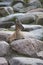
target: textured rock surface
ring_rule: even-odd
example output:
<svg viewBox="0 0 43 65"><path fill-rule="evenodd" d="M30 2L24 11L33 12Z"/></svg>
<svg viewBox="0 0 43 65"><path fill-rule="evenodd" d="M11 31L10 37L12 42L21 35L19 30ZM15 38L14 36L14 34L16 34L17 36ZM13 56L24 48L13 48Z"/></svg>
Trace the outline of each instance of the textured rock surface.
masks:
<svg viewBox="0 0 43 65"><path fill-rule="evenodd" d="M38 8L42 7L42 6L39 0L28 0L30 1L26 3L24 0L22 2L24 1L25 4L23 5L24 4L20 2L15 4L13 8L14 8L14 12L16 10L18 12L26 12L32 9ZM19 0L19 1L20 1L21 0ZM21 3L21 4L20 5L20 3Z"/></svg>
<svg viewBox="0 0 43 65"><path fill-rule="evenodd" d="M9 48L10 48L8 43L4 41L0 41L0 56L8 55L6 54L9 52Z"/></svg>
<svg viewBox="0 0 43 65"><path fill-rule="evenodd" d="M25 31L30 31L42 28L42 26L40 25L30 25L26 24L28 25L24 24L23 26ZM15 30L15 25L14 25L12 26L11 27L11 31L12 29Z"/></svg>
<svg viewBox="0 0 43 65"><path fill-rule="evenodd" d="M43 58L43 51L41 51L37 53L38 56Z"/></svg>
<svg viewBox="0 0 43 65"><path fill-rule="evenodd" d="M30 56L33 56L31 57L36 56L37 58L37 53L43 50L43 42L35 39L27 38L29 39L23 39L15 41L14 40L11 44L12 49L20 53Z"/></svg>
<svg viewBox="0 0 43 65"><path fill-rule="evenodd" d="M30 37L31 38L35 38L43 41L43 28L39 28L41 29L37 29L29 32L23 32L25 31L21 32L23 34L24 38L28 39ZM7 38L15 32L13 31L0 31L0 40L3 40L7 41Z"/></svg>
<svg viewBox="0 0 43 65"><path fill-rule="evenodd" d="M39 25L43 25L43 14L40 10L40 12L35 10L35 11L32 12L32 11L26 13L26 15L31 15L29 14L34 15L34 16L35 20L34 18L35 22L34 20L33 24ZM33 23L31 23L31 24L32 24Z"/></svg>
<svg viewBox="0 0 43 65"><path fill-rule="evenodd" d="M0 65L43 65L43 30L43 26L40 25L43 25L43 12L42 14L43 10L43 9L38 7L42 7L42 6L39 0L29 0L30 1L28 3L25 1L29 1L27 0L1 0L0 1L4 1L2 2L0 2L0 28L1 26L0 31ZM26 24L25 26L23 25L25 29L23 30L24 32L21 32L21 34L25 37L22 37L26 39L13 40L15 41L11 42L11 44L6 43L8 42L8 37L14 33L16 31L13 30L12 32L11 29L5 29L3 28L8 28L12 25L14 25L14 22L16 18L18 18L20 22L25 23L33 24L34 23L35 24L39 24L35 26L34 24L32 27L32 25L27 26ZM16 12L28 12L26 13L14 13ZM14 1L14 4L12 5L11 5L12 3L10 2ZM20 36L20 34L16 36L16 37ZM27 32L24 31L27 31L27 30L31 32ZM37 58L36 58L34 57L39 57ZM8 60L9 62L10 63L7 62ZM16 5L15 2L15 1L16 1ZM41 59L37 59L39 58L40 58ZM10 4L11 6L9 6ZM13 10L14 8L14 12ZM40 41L41 39L42 41ZM40 40L37 40L38 39ZM31 57L33 58L30 58Z"/></svg>
<svg viewBox="0 0 43 65"><path fill-rule="evenodd" d="M14 14L13 8L9 6L10 7L0 7L0 17L7 16L9 14Z"/></svg>
<svg viewBox="0 0 43 65"><path fill-rule="evenodd" d="M24 38L28 38L27 39L30 37L31 38L35 38L43 41L43 28L35 30L28 32L23 32L24 36Z"/></svg>
<svg viewBox="0 0 43 65"><path fill-rule="evenodd" d="M27 24L28 23L29 24L34 22L36 18L36 16L30 13L27 13L22 16L19 16L17 17L19 21L23 22L21 23Z"/></svg>
<svg viewBox="0 0 43 65"><path fill-rule="evenodd" d="M8 63L4 57L0 57L0 65L8 65Z"/></svg>
<svg viewBox="0 0 43 65"><path fill-rule="evenodd" d="M24 7L22 3L18 3L13 6L14 11L18 11L19 13L20 9L22 9Z"/></svg>
<svg viewBox="0 0 43 65"><path fill-rule="evenodd" d="M43 65L43 60L35 58L31 58L23 57L14 57L9 61L10 65Z"/></svg>
<svg viewBox="0 0 43 65"><path fill-rule="evenodd" d="M12 35L14 32L10 31L6 31L0 30L0 40L1 40L7 41L8 36Z"/></svg>
<svg viewBox="0 0 43 65"><path fill-rule="evenodd" d="M35 9L28 11L30 12L43 12L43 8L37 8Z"/></svg>
<svg viewBox="0 0 43 65"><path fill-rule="evenodd" d="M38 15L37 16L36 24L43 25L43 14L40 14Z"/></svg>
<svg viewBox="0 0 43 65"><path fill-rule="evenodd" d="M11 14L14 14L13 8L9 6L10 7L0 7L0 17L4 17ZM7 28L14 24L15 23L11 21L1 22L1 19L0 22L0 27L2 28L3 27L7 27Z"/></svg>
<svg viewBox="0 0 43 65"><path fill-rule="evenodd" d="M0 28L10 28L10 26L14 25L14 22L10 21L5 21L7 22L0 22Z"/></svg>
<svg viewBox="0 0 43 65"><path fill-rule="evenodd" d="M38 8L39 7L40 9L41 5L41 4L39 0L30 0L29 2L31 7L32 6Z"/></svg>

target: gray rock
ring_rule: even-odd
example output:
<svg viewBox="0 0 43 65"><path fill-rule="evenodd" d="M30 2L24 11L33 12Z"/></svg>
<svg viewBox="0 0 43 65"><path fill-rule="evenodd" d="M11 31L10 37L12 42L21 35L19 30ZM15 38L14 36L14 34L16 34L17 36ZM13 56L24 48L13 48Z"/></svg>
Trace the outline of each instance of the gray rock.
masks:
<svg viewBox="0 0 43 65"><path fill-rule="evenodd" d="M26 23L30 24L34 22L36 18L36 16L30 13L27 13L22 16L19 16L17 17L19 21L20 21L25 24L28 24Z"/></svg>
<svg viewBox="0 0 43 65"><path fill-rule="evenodd" d="M28 38L26 39L30 38L28 37L38 39L43 41L43 28L35 30L28 32L23 32L24 38Z"/></svg>
<svg viewBox="0 0 43 65"><path fill-rule="evenodd" d="M43 65L43 60L35 58L31 58L23 57L12 57L14 58L10 59L9 63L11 64L9 65Z"/></svg>
<svg viewBox="0 0 43 65"><path fill-rule="evenodd" d="M29 39L24 39L13 41L11 44L11 46L13 50L18 52L19 53L30 56L34 57L38 57L37 54L39 52L43 50L43 42L42 41L31 38L27 38Z"/></svg>
<svg viewBox="0 0 43 65"><path fill-rule="evenodd" d="M9 50L9 48L10 48L8 43L4 41L0 41L0 56L3 56L8 54Z"/></svg>
<svg viewBox="0 0 43 65"><path fill-rule="evenodd" d="M0 23L1 23L5 22L6 24L6 21L10 21L8 20L13 21L11 20L15 21L16 18L26 15L23 13L14 13L16 14L12 14L5 17L0 18Z"/></svg>
<svg viewBox="0 0 43 65"><path fill-rule="evenodd" d="M41 29L37 29L29 32L24 32L26 31L20 32L23 34L24 38L28 39L29 38L33 38L38 39L43 41L43 28L39 28ZM7 41L7 38L13 34L14 34L15 31L4 30L0 30L0 40L4 40ZM15 38L15 37L14 36L14 38Z"/></svg>
<svg viewBox="0 0 43 65"><path fill-rule="evenodd" d="M2 35L0 32L0 42L1 40L8 41L5 39L9 36L5 34L5 36L3 32ZM8 29L2 28L0 28L0 31L8 31Z"/></svg>
<svg viewBox="0 0 43 65"><path fill-rule="evenodd" d="M2 7L4 8L7 13L8 11L8 14L14 14L13 8L10 6L8 7Z"/></svg>
<svg viewBox="0 0 43 65"><path fill-rule="evenodd" d="M13 6L14 11L18 11L19 13L20 9L22 9L24 7L22 3L18 3Z"/></svg>
<svg viewBox="0 0 43 65"><path fill-rule="evenodd" d="M4 6L8 6L12 3L10 2L0 2L0 7Z"/></svg>
<svg viewBox="0 0 43 65"><path fill-rule="evenodd" d="M10 26L14 25L14 21L9 21L1 22L0 20L0 28L10 28Z"/></svg>
<svg viewBox="0 0 43 65"><path fill-rule="evenodd" d="M23 24L24 30L25 31L30 31L42 28L42 26L40 25L31 25ZM12 25L14 26L10 26L12 27L9 29L14 30L15 30L15 25Z"/></svg>
<svg viewBox="0 0 43 65"><path fill-rule="evenodd" d="M4 17L10 14L14 14L13 9L13 8L9 6L10 7L0 7L0 17ZM15 23L11 21L9 22L10 21L3 22L2 23L0 19L0 27L2 28L3 27L7 27L8 28L12 25Z"/></svg>
<svg viewBox="0 0 43 65"><path fill-rule="evenodd" d="M31 11L26 13L27 15L31 14L35 16L35 22L34 23L38 25L43 25L43 13L41 11L39 12L33 10L33 12Z"/></svg>
<svg viewBox="0 0 43 65"><path fill-rule="evenodd" d="M14 32L10 31L6 30L8 31L0 30L0 42L2 40L7 41L8 36L12 35Z"/></svg>
<svg viewBox="0 0 43 65"><path fill-rule="evenodd" d="M35 9L28 11L30 12L43 12L43 8L37 8Z"/></svg>
<svg viewBox="0 0 43 65"><path fill-rule="evenodd" d="M0 7L0 16L4 17L5 16L12 14L14 14L13 8L9 6L10 7Z"/></svg>
<svg viewBox="0 0 43 65"><path fill-rule="evenodd" d="M25 2L23 4L23 1L20 1L13 6L14 11L19 12L26 12L32 9L34 9L34 7L28 5L28 7Z"/></svg>
<svg viewBox="0 0 43 65"><path fill-rule="evenodd" d="M7 20L10 24L11 22L9 22L10 19L12 21L12 20L15 21L17 17L19 21L23 23L32 23L36 20L36 16L30 13L25 13L27 14L23 13L15 13L17 14L12 14L5 17L0 18L0 25L2 23L6 23ZM12 24L13 23L14 23L13 21Z"/></svg>
<svg viewBox="0 0 43 65"><path fill-rule="evenodd" d="M38 8L42 7L42 6L39 0L30 0L29 2L30 6L32 6L36 8Z"/></svg>
<svg viewBox="0 0 43 65"><path fill-rule="evenodd" d="M0 65L8 65L8 63L4 57L0 57Z"/></svg>
<svg viewBox="0 0 43 65"><path fill-rule="evenodd" d="M43 51L41 51L37 53L38 56L43 58Z"/></svg>
<svg viewBox="0 0 43 65"><path fill-rule="evenodd" d="M26 3L25 1L21 1L25 3L23 6L23 3L19 2L15 4L13 8L14 8L14 11L21 12L26 12L33 9L42 7L42 6L39 0L28 0L30 1ZM19 1L20 1L21 0L19 0ZM20 3L21 3L21 4L20 5Z"/></svg>
<svg viewBox="0 0 43 65"><path fill-rule="evenodd" d="M0 17L7 16L8 14L7 9L6 11L4 7L0 7Z"/></svg>
<svg viewBox="0 0 43 65"><path fill-rule="evenodd" d="M12 2L12 0L2 0L8 2Z"/></svg>
<svg viewBox="0 0 43 65"><path fill-rule="evenodd" d="M41 15L37 15L37 17L36 24L43 25L43 14L39 14Z"/></svg>

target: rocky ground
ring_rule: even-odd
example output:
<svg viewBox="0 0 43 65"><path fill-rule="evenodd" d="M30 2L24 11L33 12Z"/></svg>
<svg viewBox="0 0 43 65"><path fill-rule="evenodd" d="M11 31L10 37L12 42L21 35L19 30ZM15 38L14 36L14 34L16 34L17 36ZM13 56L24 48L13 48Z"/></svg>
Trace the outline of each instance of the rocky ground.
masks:
<svg viewBox="0 0 43 65"><path fill-rule="evenodd" d="M12 0L11 1L9 0L9 2L9 4L8 1L8 0L1 0L3 1L8 3L8 4L8 5L3 3L1 4L0 2L0 60L0 65L43 65L43 9L41 4L39 0L32 0L34 1L31 0L27 3L22 0L15 1L15 3L12 2ZM8 40L9 36L10 36L15 32L16 18L18 21L17 22L21 24L22 23L26 23L21 25L25 28L21 31L21 32L24 38L22 39L18 39L17 41L17 39L10 42L10 39L8 43ZM1 7L1 6L5 6L3 7Z"/></svg>
<svg viewBox="0 0 43 65"><path fill-rule="evenodd" d="M12 31L12 28L8 29L2 28L0 28L0 65L2 64L5 65L10 65L8 64L13 65L40 65L38 64L43 65L43 26L39 25L33 25L29 26L31 25L23 25L27 27L25 29L29 30L27 31L23 31L23 32L25 39L16 40L10 43L7 42L7 38L14 33L14 29L15 29L14 27ZM33 27L31 29L31 26ZM10 31L9 32L9 30L10 30ZM4 62L1 62L2 61Z"/></svg>

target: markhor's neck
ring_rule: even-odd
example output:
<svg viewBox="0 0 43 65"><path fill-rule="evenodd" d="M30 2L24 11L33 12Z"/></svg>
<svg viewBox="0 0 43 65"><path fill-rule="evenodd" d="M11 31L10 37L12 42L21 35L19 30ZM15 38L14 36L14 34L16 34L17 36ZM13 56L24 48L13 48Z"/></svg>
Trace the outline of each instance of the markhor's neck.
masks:
<svg viewBox="0 0 43 65"><path fill-rule="evenodd" d="M24 36L19 26L17 24L16 27L16 33L15 31L16 35L16 39L24 39Z"/></svg>

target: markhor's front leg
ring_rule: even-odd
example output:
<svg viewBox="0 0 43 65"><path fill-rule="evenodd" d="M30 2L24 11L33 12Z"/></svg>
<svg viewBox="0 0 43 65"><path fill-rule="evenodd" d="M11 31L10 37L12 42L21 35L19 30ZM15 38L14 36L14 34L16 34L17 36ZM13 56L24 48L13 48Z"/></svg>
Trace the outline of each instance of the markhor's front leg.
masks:
<svg viewBox="0 0 43 65"><path fill-rule="evenodd" d="M15 40L24 39L24 36L22 31L18 31L18 32L15 31L12 35L7 38L8 42L11 42Z"/></svg>
<svg viewBox="0 0 43 65"><path fill-rule="evenodd" d="M10 42L14 41L16 39L16 35L15 31L12 35L7 38L7 41Z"/></svg>

